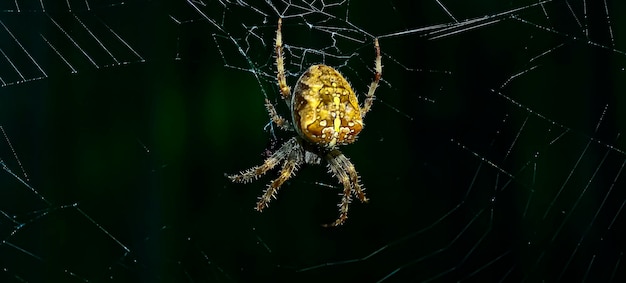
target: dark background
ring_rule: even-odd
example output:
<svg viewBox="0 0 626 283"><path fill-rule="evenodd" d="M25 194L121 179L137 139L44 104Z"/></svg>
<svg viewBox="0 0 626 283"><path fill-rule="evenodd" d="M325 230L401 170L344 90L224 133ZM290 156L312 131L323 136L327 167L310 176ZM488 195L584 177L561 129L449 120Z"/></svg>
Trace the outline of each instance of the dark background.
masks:
<svg viewBox="0 0 626 283"><path fill-rule="evenodd" d="M88 1L70 1L70 6L45 2L46 12L36 3L20 2L19 12L11 2L0 8L1 87L0 92L0 166L0 282L277 282L566 281L621 282L626 274L623 207L626 200L622 170L626 157L623 133L626 128L624 4L608 3L609 23L602 3L547 1L542 7L534 2L473 1L463 4L443 3L458 21L487 17L475 23L456 24L434 0L409 4L386 1L373 5L355 1L314 11L305 3L248 6L208 1L204 5L170 1ZM274 74L273 40L279 11L283 11L289 85L294 84L302 70L319 61L337 67L362 95L371 81L374 55L371 36L380 36L384 68L376 102L357 143L341 148L359 170L371 203L352 203L347 224L337 228L320 227L336 218L340 187L323 166L303 166L262 214L252 208L275 171L251 184L232 184L223 176L261 163L274 144L263 102L265 94L285 117L288 110L279 99ZM290 137L290 133L274 133L280 140ZM500 14L521 7L518 12Z"/></svg>

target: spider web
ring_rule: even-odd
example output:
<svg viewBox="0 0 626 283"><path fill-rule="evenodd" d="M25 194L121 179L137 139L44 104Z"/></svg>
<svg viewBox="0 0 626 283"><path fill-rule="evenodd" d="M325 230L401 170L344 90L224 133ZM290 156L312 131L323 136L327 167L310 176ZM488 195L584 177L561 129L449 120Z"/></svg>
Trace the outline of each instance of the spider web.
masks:
<svg viewBox="0 0 626 283"><path fill-rule="evenodd" d="M623 132L625 128L624 69L626 54L623 4L606 1L480 1L457 3L435 0L413 3L349 1L281 1L250 4L234 1L18 1L0 3L0 261L0 282L162 281L189 282L278 281L400 282L433 281L566 281L623 282L626 273L624 232L626 197L623 170L626 160ZM275 79L274 39L277 17L282 16L287 78L291 86L308 66L321 62L339 69L362 97L373 77L374 57L373 38L378 36L383 56L383 76L374 107L365 119L366 127L355 144L341 148L359 170L371 203L352 203L347 224L331 230L318 225L336 219L340 188L323 166L303 166L261 215L251 208L275 172L247 185L230 184L224 175L259 164L290 135L272 127L262 104L265 98L275 102L283 116L289 109L280 101Z"/></svg>

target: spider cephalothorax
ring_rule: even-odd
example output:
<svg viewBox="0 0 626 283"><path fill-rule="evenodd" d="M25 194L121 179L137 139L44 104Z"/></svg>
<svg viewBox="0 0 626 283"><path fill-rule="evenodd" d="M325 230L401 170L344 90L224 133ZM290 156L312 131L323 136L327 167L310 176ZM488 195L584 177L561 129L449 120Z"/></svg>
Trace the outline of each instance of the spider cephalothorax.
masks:
<svg viewBox="0 0 626 283"><path fill-rule="evenodd" d="M359 105L358 99L348 81L334 68L324 65L313 65L300 77L292 94L285 77L281 28L282 20L279 18L276 36L276 46L277 78L282 98L289 104L291 115L291 123L277 113L272 103L266 99L265 105L272 120L283 130L294 131L298 134L287 141L260 165L227 177L234 182L246 183L257 179L280 163L282 168L278 177L270 183L264 193L259 199L256 209L261 212L276 194L280 186L293 175L301 164L319 164L324 158L329 169L343 186L342 200L338 206L340 214L337 220L327 226L342 225L347 218L349 205L353 195L363 202L368 202L353 163L338 150L338 146L353 143L364 126L363 118L370 109L374 100L374 93L382 74L382 65L379 45L377 39L373 39L376 53L374 79L370 86L363 105Z"/></svg>

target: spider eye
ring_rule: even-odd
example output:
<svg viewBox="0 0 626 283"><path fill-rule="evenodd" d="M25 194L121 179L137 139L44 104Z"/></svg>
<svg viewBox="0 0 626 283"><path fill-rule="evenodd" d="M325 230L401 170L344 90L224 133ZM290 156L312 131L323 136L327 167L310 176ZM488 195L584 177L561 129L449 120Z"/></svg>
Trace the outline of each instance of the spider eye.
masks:
<svg viewBox="0 0 626 283"><path fill-rule="evenodd" d="M346 79L334 68L324 65L313 65L298 80L293 96L291 108L293 121L298 134L303 138L315 144L329 148L354 142L357 136L363 127L361 112L355 93Z"/></svg>

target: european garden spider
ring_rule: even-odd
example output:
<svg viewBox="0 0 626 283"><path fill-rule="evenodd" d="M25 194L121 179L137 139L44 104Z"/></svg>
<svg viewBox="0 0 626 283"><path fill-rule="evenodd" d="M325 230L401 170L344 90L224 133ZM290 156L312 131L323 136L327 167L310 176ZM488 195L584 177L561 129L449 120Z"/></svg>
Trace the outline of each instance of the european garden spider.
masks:
<svg viewBox="0 0 626 283"><path fill-rule="evenodd" d="M342 225L347 218L348 210L352 194L362 202L367 202L363 187L359 182L360 178L353 164L338 150L338 146L353 143L364 126L363 119L375 100L374 93L382 76L382 65L378 39L373 39L376 54L374 79L370 86L363 105L359 105L357 97L347 80L335 69L323 64L311 66L298 80L293 95L287 83L285 75L281 27L282 21L279 17L275 45L278 83L282 97L289 106L291 114L291 122L278 115L272 103L266 98L265 105L272 120L279 128L288 131L294 131L298 134L287 141L260 165L227 177L233 182L245 183L254 181L280 163L282 167L279 176L269 184L257 203L256 210L261 211L267 207L272 197L276 198L276 194L280 186L293 175L301 164L320 164L322 158L326 161L329 170L343 186L343 195L339 206L339 216L337 220L324 226L333 226Z"/></svg>

